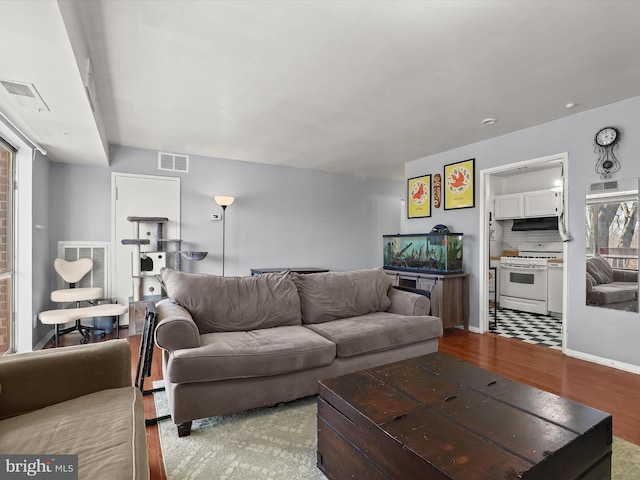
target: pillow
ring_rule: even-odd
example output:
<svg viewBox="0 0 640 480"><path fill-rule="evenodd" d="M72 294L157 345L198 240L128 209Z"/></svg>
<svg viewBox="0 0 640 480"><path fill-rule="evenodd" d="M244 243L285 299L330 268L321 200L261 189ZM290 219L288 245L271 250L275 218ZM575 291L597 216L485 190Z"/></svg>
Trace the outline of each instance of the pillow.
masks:
<svg viewBox="0 0 640 480"><path fill-rule="evenodd" d="M291 277L298 289L302 314L302 320L304 324L320 323L343 318L358 316L373 312L384 311L390 306L391 302L388 296L388 292L392 285L390 277L381 269L371 269L348 272L335 272L304 274L291 273Z"/></svg>
<svg viewBox="0 0 640 480"><path fill-rule="evenodd" d="M602 284L614 282L613 270L610 264L603 258L599 256L594 256L587 261L586 271L593 277L598 284Z"/></svg>
<svg viewBox="0 0 640 480"><path fill-rule="evenodd" d="M301 325L300 301L295 284L291 280L288 273L269 273L245 277L223 277L212 275L187 273L166 268L160 271L168 296L176 303L189 311L201 334L217 332L245 331L287 325Z"/></svg>

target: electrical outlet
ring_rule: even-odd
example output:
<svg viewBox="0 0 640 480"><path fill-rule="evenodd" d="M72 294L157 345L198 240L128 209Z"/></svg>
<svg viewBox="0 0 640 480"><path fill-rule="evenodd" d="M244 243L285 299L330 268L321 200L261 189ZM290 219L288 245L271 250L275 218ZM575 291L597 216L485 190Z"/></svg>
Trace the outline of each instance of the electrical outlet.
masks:
<svg viewBox="0 0 640 480"><path fill-rule="evenodd" d="M219 214L214 214L216 213L212 214L211 215L211 220L214 221L218 221L222 219L222 216Z"/></svg>

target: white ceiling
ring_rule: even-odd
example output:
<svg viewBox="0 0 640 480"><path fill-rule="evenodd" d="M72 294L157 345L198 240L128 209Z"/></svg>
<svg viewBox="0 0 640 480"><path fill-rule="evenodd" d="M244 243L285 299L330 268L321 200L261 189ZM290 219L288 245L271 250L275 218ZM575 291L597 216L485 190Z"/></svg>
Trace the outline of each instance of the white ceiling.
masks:
<svg viewBox="0 0 640 480"><path fill-rule="evenodd" d="M41 112L18 106L0 89L0 107L22 130L47 149L53 161L107 165L106 143L188 154L399 179L403 179L405 162L628 98L640 95L640 1L119 1L0 1L0 78L33 83L51 111ZM97 94L93 113L84 91L87 57L91 58ZM483 126L480 121L488 116L499 119L493 126ZM564 107L569 101L578 104L572 110Z"/></svg>

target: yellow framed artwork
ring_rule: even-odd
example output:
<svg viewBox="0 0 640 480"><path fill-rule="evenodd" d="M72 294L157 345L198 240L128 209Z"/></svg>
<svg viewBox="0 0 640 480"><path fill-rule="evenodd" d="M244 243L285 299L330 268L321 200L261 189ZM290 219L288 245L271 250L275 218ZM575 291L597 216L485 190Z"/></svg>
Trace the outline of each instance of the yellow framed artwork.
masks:
<svg viewBox="0 0 640 480"><path fill-rule="evenodd" d="M431 191L432 187L431 182L431 175L426 175L424 176L409 178L407 181L407 198L406 202L407 206L407 218L414 218L431 217Z"/></svg>
<svg viewBox="0 0 640 480"><path fill-rule="evenodd" d="M465 161L449 164L444 166L444 210L458 209L463 208L473 208L475 205L475 159L470 159Z"/></svg>

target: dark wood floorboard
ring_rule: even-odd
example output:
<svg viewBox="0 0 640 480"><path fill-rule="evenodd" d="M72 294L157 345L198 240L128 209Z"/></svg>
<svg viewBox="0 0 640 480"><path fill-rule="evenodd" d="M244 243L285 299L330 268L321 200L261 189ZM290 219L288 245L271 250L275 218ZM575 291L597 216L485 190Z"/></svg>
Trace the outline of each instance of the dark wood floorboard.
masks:
<svg viewBox="0 0 640 480"><path fill-rule="evenodd" d="M640 396L640 375L635 374L566 356L560 351L490 334L481 335L455 329L448 329L441 340L439 351L453 356L506 377L573 400L610 413L613 418L613 434L636 444L640 444L640 416L636 410Z"/></svg>
<svg viewBox="0 0 640 480"><path fill-rule="evenodd" d="M443 352L501 375L562 396L612 414L614 435L640 445L640 415L636 412L640 395L640 375L630 373L565 356L560 351L490 334L481 335L450 328L441 339L439 351ZM159 435L157 426L147 427L147 437L151 480L163 480L167 478L164 469ZM160 350L155 349L151 377L145 381L145 388L151 388L151 383L162 378ZM129 340L132 352L132 378L134 378L140 341L140 336L130 336ZM152 395L144 398L145 413L148 419L156 415ZM80 336L71 334L62 337L61 346L79 344ZM109 335L104 338L96 338L91 341L102 341L114 337ZM120 331L123 339L128 333L126 329Z"/></svg>

